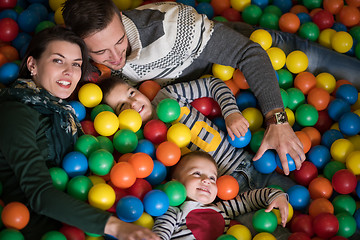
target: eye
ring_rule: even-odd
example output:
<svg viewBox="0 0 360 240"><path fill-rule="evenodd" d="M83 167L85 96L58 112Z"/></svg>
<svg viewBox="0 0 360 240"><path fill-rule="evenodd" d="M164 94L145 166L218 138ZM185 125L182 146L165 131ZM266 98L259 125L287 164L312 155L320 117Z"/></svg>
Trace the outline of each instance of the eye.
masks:
<svg viewBox="0 0 360 240"><path fill-rule="evenodd" d="M132 97L135 95L135 91L130 91L129 96Z"/></svg>
<svg viewBox="0 0 360 240"><path fill-rule="evenodd" d="M216 182L216 177L211 176L210 179L212 181Z"/></svg>
<svg viewBox="0 0 360 240"><path fill-rule="evenodd" d="M93 52L93 54L97 55L101 55L105 53L105 50L99 50L101 51Z"/></svg>
<svg viewBox="0 0 360 240"><path fill-rule="evenodd" d="M62 60L57 58L55 59L53 59L54 64L55 63L57 63L61 64L62 62Z"/></svg>
<svg viewBox="0 0 360 240"><path fill-rule="evenodd" d="M192 175L199 176L202 174L198 171L195 172L193 172Z"/></svg>
<svg viewBox="0 0 360 240"><path fill-rule="evenodd" d="M81 67L81 64L77 63L73 63L73 66L77 67Z"/></svg>

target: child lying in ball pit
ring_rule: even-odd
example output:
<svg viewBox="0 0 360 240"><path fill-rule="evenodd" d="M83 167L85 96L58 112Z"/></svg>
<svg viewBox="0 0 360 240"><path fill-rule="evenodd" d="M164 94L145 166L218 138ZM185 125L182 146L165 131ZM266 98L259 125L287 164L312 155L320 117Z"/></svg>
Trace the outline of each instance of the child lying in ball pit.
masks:
<svg viewBox="0 0 360 240"><path fill-rule="evenodd" d="M177 164L173 167L171 175L172 179L178 181L184 185L186 189L187 197L186 201L177 207L170 207L166 213L156 218L155 223L152 229L162 239L207 239L216 239L227 231L229 227L230 220L241 214L267 207L266 212L270 212L274 208L279 208L281 216L282 226L285 226L288 214L288 206L287 195L280 190L272 188L262 188L241 193L232 200L214 202L217 196L218 188L216 183L218 175L217 172L217 165L211 155L202 151L194 151L184 155Z"/></svg>
<svg viewBox="0 0 360 240"><path fill-rule="evenodd" d="M156 118L156 106L164 99L169 98L177 100L181 108L181 113L178 121L188 126L191 131L191 140L186 149L188 152L201 150L210 154L214 159L218 166L218 171L219 175L231 175L236 178L239 184L239 191L243 192L264 187L270 185L276 185L281 187L285 191L295 184L291 179L276 172L269 174L262 174L255 169L251 161L253 156L242 148L236 148L230 144L226 137L226 133L221 130L211 121L191 105L191 102L200 97L210 97L219 103L227 128L229 135L232 133L238 137L246 132L248 125L247 121L241 114L239 110L234 96L231 91L222 80L212 77L199 79L188 82L179 83L167 86L160 90L151 102L146 96L120 78L113 76L98 83L103 92L103 102L113 108L117 115L124 110L129 108L134 109L139 112L144 124L150 120ZM286 240L290 232L285 227L277 229ZM253 232L255 232L251 224L243 223ZM242 215L236 219L241 221Z"/></svg>

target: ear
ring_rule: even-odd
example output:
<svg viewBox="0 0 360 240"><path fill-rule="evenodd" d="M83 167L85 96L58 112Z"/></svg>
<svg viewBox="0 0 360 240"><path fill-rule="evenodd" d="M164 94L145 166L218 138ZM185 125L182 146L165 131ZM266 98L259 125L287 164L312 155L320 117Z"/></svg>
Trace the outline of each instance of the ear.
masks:
<svg viewBox="0 0 360 240"><path fill-rule="evenodd" d="M31 56L29 56L27 60L27 67L31 74L33 76L37 74L37 67L36 60Z"/></svg>

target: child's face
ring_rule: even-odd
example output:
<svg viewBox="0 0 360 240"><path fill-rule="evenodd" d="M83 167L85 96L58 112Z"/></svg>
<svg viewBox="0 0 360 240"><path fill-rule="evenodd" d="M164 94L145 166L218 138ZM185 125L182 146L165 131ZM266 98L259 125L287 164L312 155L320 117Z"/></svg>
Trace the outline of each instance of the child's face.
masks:
<svg viewBox="0 0 360 240"><path fill-rule="evenodd" d="M178 179L176 179L184 185L187 191L187 197L193 200L204 204L208 204L212 203L215 199L217 195L217 187L216 183L217 177L217 169L215 165L208 159L201 157L197 156L196 158L187 159L186 162L182 167L178 175Z"/></svg>
<svg viewBox="0 0 360 240"><path fill-rule="evenodd" d="M105 103L114 109L117 116L121 112L127 109L133 109L140 113L143 123L144 123L152 119L153 114L154 110L148 98L136 89L126 84L117 84L104 98Z"/></svg>

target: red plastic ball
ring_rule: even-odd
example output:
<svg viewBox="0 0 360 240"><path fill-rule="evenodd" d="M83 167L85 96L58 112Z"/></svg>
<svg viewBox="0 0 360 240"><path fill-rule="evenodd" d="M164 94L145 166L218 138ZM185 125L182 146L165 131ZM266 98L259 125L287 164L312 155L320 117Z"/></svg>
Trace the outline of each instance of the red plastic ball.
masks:
<svg viewBox="0 0 360 240"><path fill-rule="evenodd" d="M64 234L67 240L85 240L85 232L80 229L73 226L68 225L64 224L59 230L62 234Z"/></svg>
<svg viewBox="0 0 360 240"><path fill-rule="evenodd" d="M332 237L338 232L339 228L339 224L338 220L335 215L334 215L330 213L322 213L318 215L313 219L313 226L315 234L319 237L327 239L328 238Z"/></svg>
<svg viewBox="0 0 360 240"><path fill-rule="evenodd" d="M211 2L210 3L214 10L215 15L218 16L216 15L221 15L223 11L231 7L230 0L211 0Z"/></svg>
<svg viewBox="0 0 360 240"><path fill-rule="evenodd" d="M217 195L220 199L225 200L230 200L234 198L238 195L239 189L239 185L236 179L233 177L229 175L224 175L218 178L216 183L218 188L218 192Z"/></svg>
<svg viewBox="0 0 360 240"><path fill-rule="evenodd" d="M311 239L306 233L300 232L294 232L296 233L292 233L288 238L288 240L311 240Z"/></svg>
<svg viewBox="0 0 360 240"><path fill-rule="evenodd" d="M305 161L299 170L294 170L293 172L295 180L298 184L305 186L308 186L310 182L318 176L318 172L317 168L313 163L309 161Z"/></svg>
<svg viewBox="0 0 360 240"><path fill-rule="evenodd" d="M99 135L96 130L95 130L93 121L89 120L83 120L82 122L81 120L81 125L85 134L94 136L98 136Z"/></svg>
<svg viewBox="0 0 360 240"><path fill-rule="evenodd" d="M332 180L332 185L335 191L341 194L349 194L353 192L356 189L357 181L356 177L350 170L346 169L343 169L339 170L333 175Z"/></svg>
<svg viewBox="0 0 360 240"><path fill-rule="evenodd" d="M17 3L17 0L0 0L0 8L1 10L6 9L11 9L15 7Z"/></svg>
<svg viewBox="0 0 360 240"><path fill-rule="evenodd" d="M144 179L140 178L138 178L132 186L126 190L127 194L130 195L134 196L140 199L140 200L144 200L143 199L146 194L147 193L152 190L152 187L150 183Z"/></svg>
<svg viewBox="0 0 360 240"><path fill-rule="evenodd" d="M333 121L328 114L327 110L322 110L324 111L318 111L318 115L319 115L317 123L313 126L322 134L326 131L330 129L330 128L333 123Z"/></svg>
<svg viewBox="0 0 360 240"><path fill-rule="evenodd" d="M19 202L9 202L3 209L1 215L1 219L4 225L8 228L13 228L19 230L23 229L28 223L30 219L30 214L28 209L23 203Z"/></svg>
<svg viewBox="0 0 360 240"><path fill-rule="evenodd" d="M232 8L228 8L223 11L221 15L227 19L227 20L231 22L238 21L242 21L241 13L236 10Z"/></svg>
<svg viewBox="0 0 360 240"><path fill-rule="evenodd" d="M208 97L204 97L196 99L192 102L191 101L191 105L205 116L207 116L211 114L213 107L213 103L212 98Z"/></svg>
<svg viewBox="0 0 360 240"><path fill-rule="evenodd" d="M305 214L300 214L298 215L293 217L292 221L291 219L290 229L291 227L291 232L302 232L306 233L310 237L314 235L314 231L313 229L312 222L313 218L309 215Z"/></svg>
<svg viewBox="0 0 360 240"><path fill-rule="evenodd" d="M176 164L180 160L181 154L181 150L178 145L174 143L169 141L165 141L158 146L156 150L156 156L157 160L164 164L166 166L172 166Z"/></svg>
<svg viewBox="0 0 360 240"><path fill-rule="evenodd" d="M331 28L335 22L334 17L332 13L326 10L320 10L312 17L312 21L319 27L320 31L327 28Z"/></svg>
<svg viewBox="0 0 360 240"><path fill-rule="evenodd" d="M159 144L165 141L167 137L167 127L165 123L160 120L157 119L153 119L146 123L143 129L143 131L144 137L154 144Z"/></svg>
<svg viewBox="0 0 360 240"><path fill-rule="evenodd" d="M212 106L213 106L212 109L211 113L207 116L210 119L212 119L216 117L220 117L222 114L222 112L219 104L218 103L218 102L211 98L212 103L213 101Z"/></svg>
<svg viewBox="0 0 360 240"><path fill-rule="evenodd" d="M18 26L17 22L10 18L4 18L0 20L0 40L5 42L9 42L15 39L18 34L19 30L19 26Z"/></svg>

